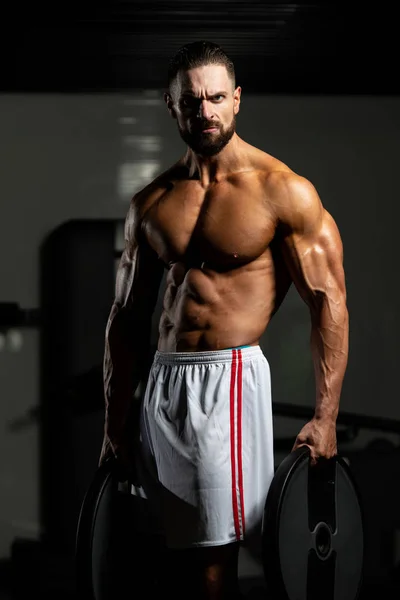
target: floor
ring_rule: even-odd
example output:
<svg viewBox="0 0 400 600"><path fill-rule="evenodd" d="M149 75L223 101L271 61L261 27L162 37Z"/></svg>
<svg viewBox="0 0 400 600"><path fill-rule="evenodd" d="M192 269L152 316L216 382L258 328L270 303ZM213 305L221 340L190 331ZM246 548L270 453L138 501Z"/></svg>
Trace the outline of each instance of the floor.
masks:
<svg viewBox="0 0 400 600"><path fill-rule="evenodd" d="M46 555L32 545L28 544L20 547L16 553L15 565L13 567L8 560L0 564L0 600L25 600L29 597L39 597L43 600L76 600L76 596L73 586L73 564L69 564L55 555ZM242 591L246 600L267 600L262 569L260 563L251 556L246 550L241 549L239 565L239 572ZM358 600L374 600L378 597L388 600L398 600L400 596L400 572L390 581L381 581L364 586ZM12 579L17 585L18 591L11 594L11 583ZM272 600L269 596L268 600Z"/></svg>
<svg viewBox="0 0 400 600"><path fill-rule="evenodd" d="M44 600L73 600L75 596L72 583L73 577L73 566L55 555L50 556L42 552L40 546L35 546L35 542L23 542L16 546L14 561L4 561L0 568L0 600L22 600L29 596L37 596ZM239 563L239 569L242 591L245 595L246 600L260 600L265 598L264 581L261 565L246 551L242 548ZM12 593L13 586L12 582L17 582L18 592Z"/></svg>

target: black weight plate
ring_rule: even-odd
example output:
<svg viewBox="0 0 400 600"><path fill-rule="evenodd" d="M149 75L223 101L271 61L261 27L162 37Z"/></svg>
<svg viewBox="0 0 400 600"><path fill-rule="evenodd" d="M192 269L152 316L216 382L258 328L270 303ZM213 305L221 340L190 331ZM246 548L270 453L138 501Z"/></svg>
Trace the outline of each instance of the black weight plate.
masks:
<svg viewBox="0 0 400 600"><path fill-rule="evenodd" d="M99 591L99 582L95 576L97 564L107 552L111 533L110 528L111 521L109 517L112 509L113 500L118 492L118 482L113 473L114 461L110 460L97 469L93 479L88 488L81 506L76 535L76 581L78 597L83 600L97 600L101 597ZM103 519L102 534L103 540L98 544L99 517Z"/></svg>
<svg viewBox="0 0 400 600"><path fill-rule="evenodd" d="M121 491L116 473L116 462L111 459L98 468L82 502L76 533L76 571L77 595L80 600L113 600L129 593L131 598L140 597L144 592L151 593L158 580L158 552L162 551L159 539L154 536L147 536L138 531L138 523L144 514L142 503L147 501L133 496L125 491Z"/></svg>
<svg viewBox="0 0 400 600"><path fill-rule="evenodd" d="M364 548L364 535L362 509L358 492L350 469L342 457L337 456L329 460L323 460L311 468L309 463L310 453L308 447L301 447L287 456L277 469L265 503L262 537L263 549L263 567L267 586L278 600L355 600L359 595L362 579Z"/></svg>

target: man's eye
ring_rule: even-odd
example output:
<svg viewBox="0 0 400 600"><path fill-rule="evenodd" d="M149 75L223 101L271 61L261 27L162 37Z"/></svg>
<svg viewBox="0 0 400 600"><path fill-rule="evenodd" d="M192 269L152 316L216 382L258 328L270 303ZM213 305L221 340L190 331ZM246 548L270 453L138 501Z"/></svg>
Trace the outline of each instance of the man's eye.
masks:
<svg viewBox="0 0 400 600"><path fill-rule="evenodd" d="M182 105L185 107L193 107L195 104L195 100L190 98L186 98L182 99Z"/></svg>

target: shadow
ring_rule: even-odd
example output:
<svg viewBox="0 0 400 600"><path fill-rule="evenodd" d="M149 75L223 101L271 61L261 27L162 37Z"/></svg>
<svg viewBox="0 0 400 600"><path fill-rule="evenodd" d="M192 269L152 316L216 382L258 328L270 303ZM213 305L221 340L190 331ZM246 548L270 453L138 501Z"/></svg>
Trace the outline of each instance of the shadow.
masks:
<svg viewBox="0 0 400 600"><path fill-rule="evenodd" d="M72 557L74 551L76 526L80 508L87 486L97 465L103 435L103 393L98 375L103 358L105 327L114 295L115 270L114 253L116 222L107 220L77 220L64 223L49 234L40 248L41 283L40 388L40 515L43 533L43 543ZM81 405L77 411L77 399L73 400L71 381L83 375L84 385L80 386L81 393L78 397ZM81 410L89 404L94 408L90 411Z"/></svg>
<svg viewBox="0 0 400 600"><path fill-rule="evenodd" d="M39 406L12 425L16 428L27 426L32 419L37 419L39 430L39 502L41 533L39 540L16 539L11 546L15 598L23 597L36 591L41 597L70 598L74 591L75 541L78 518L83 498L97 465L103 437L104 409L101 367L103 359L105 326L114 297L115 273L114 247L119 220L73 220L61 224L44 239L39 251L40 275L40 377Z"/></svg>

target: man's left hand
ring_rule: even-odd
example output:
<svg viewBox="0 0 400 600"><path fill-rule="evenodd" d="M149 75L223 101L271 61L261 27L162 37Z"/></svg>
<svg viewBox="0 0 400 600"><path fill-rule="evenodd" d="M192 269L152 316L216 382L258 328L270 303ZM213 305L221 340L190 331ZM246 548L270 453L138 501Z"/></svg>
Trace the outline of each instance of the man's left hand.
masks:
<svg viewBox="0 0 400 600"><path fill-rule="evenodd" d="M336 420L328 419L319 419L313 418L300 431L295 441L292 451L302 446L306 446L310 448L311 464L315 465L319 458L331 458L337 454Z"/></svg>

